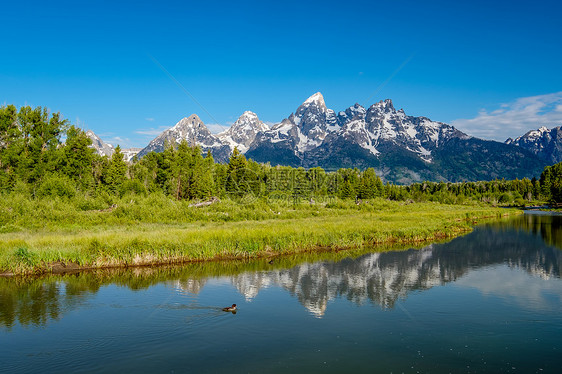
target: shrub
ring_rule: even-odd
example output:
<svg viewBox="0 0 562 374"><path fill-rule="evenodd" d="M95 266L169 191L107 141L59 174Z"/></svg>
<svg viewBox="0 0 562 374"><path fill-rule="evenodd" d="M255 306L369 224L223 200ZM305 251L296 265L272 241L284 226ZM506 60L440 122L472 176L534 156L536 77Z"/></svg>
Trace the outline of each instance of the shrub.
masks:
<svg viewBox="0 0 562 374"><path fill-rule="evenodd" d="M132 179L134 180L126 180L121 186L119 190L120 196L122 197L128 193L132 193L138 195L146 195L146 189L144 185L138 180L136 179Z"/></svg>
<svg viewBox="0 0 562 374"><path fill-rule="evenodd" d="M71 198L75 196L76 192L76 187L74 183L71 179L66 176L53 174L44 178L36 191L36 195L39 197L53 197L57 196L60 197Z"/></svg>

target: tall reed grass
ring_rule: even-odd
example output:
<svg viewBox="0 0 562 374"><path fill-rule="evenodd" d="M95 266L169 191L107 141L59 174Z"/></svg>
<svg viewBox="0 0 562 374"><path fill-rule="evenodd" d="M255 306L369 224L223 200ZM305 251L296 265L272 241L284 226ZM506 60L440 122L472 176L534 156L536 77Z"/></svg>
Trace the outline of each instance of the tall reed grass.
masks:
<svg viewBox="0 0 562 374"><path fill-rule="evenodd" d="M152 194L146 197L131 195L121 199L78 196L72 199L29 200L18 196L2 196L0 203L0 270L12 273L48 272L54 263L74 263L84 267L126 266L235 258L252 258L315 250L319 248L357 248L378 243L412 243L455 236L470 230L474 220L486 217L500 217L506 210L472 205L464 206L423 203L410 204L378 199L363 201L359 206L353 201L334 200L328 203L295 202L283 200L254 200L244 203L227 200L202 208L189 207L189 202L172 200L163 195Z"/></svg>

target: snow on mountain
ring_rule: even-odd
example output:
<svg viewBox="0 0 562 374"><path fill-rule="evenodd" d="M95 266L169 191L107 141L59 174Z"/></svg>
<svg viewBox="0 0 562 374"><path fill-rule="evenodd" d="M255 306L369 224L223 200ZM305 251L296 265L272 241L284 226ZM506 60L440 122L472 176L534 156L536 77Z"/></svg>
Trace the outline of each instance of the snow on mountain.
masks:
<svg viewBox="0 0 562 374"><path fill-rule="evenodd" d="M562 162L562 130L560 126L549 129L543 126L536 130L532 130L523 135L516 138L516 139L509 138L504 142L507 144L515 145L528 150L546 162L554 164L555 163Z"/></svg>
<svg viewBox="0 0 562 374"><path fill-rule="evenodd" d="M91 130L88 130L84 133L93 141L90 147L94 149L98 155L111 157L114 153L115 149L113 145L105 142ZM140 148L126 148L121 150L124 156L124 160L128 162L132 160L135 155L142 149Z"/></svg>
<svg viewBox="0 0 562 374"><path fill-rule="evenodd" d="M515 178L532 177L544 167L544 162L526 150L507 144L473 138L449 125L426 118L406 115L402 109L396 110L390 99L373 104L367 109L357 104L337 113L327 107L322 94L318 92L309 97L292 114L269 129L253 112L245 111L232 126L224 132L214 135L195 114L183 119L154 139L138 154L139 158L152 151L162 152L166 144L176 144L185 139L191 144L200 146L203 151L212 151L215 161L226 162L235 146L248 157L258 162L309 168L319 166L328 170L335 170L342 167L361 168L373 167L384 180L400 183L428 180L486 180L500 177Z"/></svg>
<svg viewBox="0 0 562 374"><path fill-rule="evenodd" d="M227 160L230 153L230 147L224 143L216 136L211 133L200 118L195 113L190 116L183 118L170 129L166 130L150 142L147 147L143 148L138 154L139 159L150 152L162 152L165 148L167 144L175 145L179 144L182 140L186 140L191 145L196 145L200 146L203 152L211 150L216 161L223 161Z"/></svg>
<svg viewBox="0 0 562 374"><path fill-rule="evenodd" d="M391 100L380 101L367 109L358 104L336 114L334 110L328 109L321 93L317 92L303 102L296 111L270 129L251 111L245 111L230 128L216 135L211 133L196 114L181 119L177 124L154 139L138 154L139 158L152 151L161 152L166 143L176 144L185 139L191 144L198 144L204 151L211 150L218 161L225 161L232 150L237 147L241 153L247 153L261 161L263 157L271 156L270 151L280 154L282 159L292 163L302 160L305 154L325 144L343 139L350 143L358 145L377 158L380 153L379 145L390 142L407 150L426 162L432 162L432 151L448 137L468 137L451 126L424 118L407 116L403 110L395 110Z"/></svg>
<svg viewBox="0 0 562 374"><path fill-rule="evenodd" d="M468 136L449 125L443 123L432 121L424 117L419 117L407 116L402 109L396 110L393 105L391 100L388 99L372 105L367 111L365 117L365 126L369 134L371 146L376 149L379 144L383 142L390 142L418 155L419 158L426 162L432 162L432 151L439 147L445 141L453 137L468 138Z"/></svg>
<svg viewBox="0 0 562 374"><path fill-rule="evenodd" d="M233 151L236 146L241 153L246 152L258 133L262 133L268 131L269 127L260 120L256 114L250 111L247 111L242 114L232 126L226 130L218 134L217 137L224 143L228 144Z"/></svg>
<svg viewBox="0 0 562 374"><path fill-rule="evenodd" d="M302 156L302 154L321 145L325 138L329 133L336 132L340 129L337 116L333 110L327 108L322 94L318 92L311 96L300 105L295 112L281 122L277 124L257 138L257 142L254 142L254 149L261 146L265 143L270 143L265 147L271 147L273 143L278 148L283 148L293 154L297 158Z"/></svg>
<svg viewBox="0 0 562 374"><path fill-rule="evenodd" d="M447 139L453 137L468 137L467 135L446 124L432 121L424 117L417 117L407 116L403 110L395 110L391 100L384 100L372 105L368 110L357 104L337 114L332 110L327 108L323 97L319 92L310 97L290 116L267 132L254 143L251 154L255 154L266 143L270 143L268 147L276 143L275 147L290 149L299 158L304 154L324 144L343 139L350 143L358 145L374 156L378 156L382 152L378 148L381 143L392 143L415 154L422 160L426 162L432 162L432 151Z"/></svg>
<svg viewBox="0 0 562 374"><path fill-rule="evenodd" d="M121 150L121 151L124 156L124 160L128 162L132 160L142 149L143 148L125 148Z"/></svg>
<svg viewBox="0 0 562 374"><path fill-rule="evenodd" d="M94 149L99 156L110 156L114 153L114 148L112 144L106 143L98 136L92 131L88 130L84 133L91 139L92 143L90 147Z"/></svg>

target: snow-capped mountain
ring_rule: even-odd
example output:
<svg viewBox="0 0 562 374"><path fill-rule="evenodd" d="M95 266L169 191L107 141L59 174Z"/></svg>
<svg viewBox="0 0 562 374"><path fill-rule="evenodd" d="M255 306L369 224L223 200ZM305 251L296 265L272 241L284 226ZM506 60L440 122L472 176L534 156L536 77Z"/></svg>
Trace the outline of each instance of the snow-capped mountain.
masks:
<svg viewBox="0 0 562 374"><path fill-rule="evenodd" d="M196 114L192 114L191 116L183 118L171 128L165 131L153 140L144 148L139 152L138 157L142 157L150 152L163 152L167 144L179 144L182 140L186 140L191 145L199 145L203 152L211 150L216 161L225 161L230 153L230 147L224 143L216 136L212 134Z"/></svg>
<svg viewBox="0 0 562 374"><path fill-rule="evenodd" d="M150 152L162 152L167 144L179 144L182 140L186 140L190 145L196 145L200 146L203 152L211 151L215 160L219 162L226 162L236 146L240 152L245 153L258 134L265 132L269 129L258 117L255 113L246 110L230 128L225 131L218 134L212 134L199 117L195 114L182 119L171 128L165 131L153 140L143 149L139 152L138 156L142 157Z"/></svg>
<svg viewBox="0 0 562 374"><path fill-rule="evenodd" d="M260 152L260 147L271 148L278 148L292 151L297 159L303 159L303 155L327 143L332 143L344 138L349 143L358 145L377 158L389 141L394 146L398 146L415 154L422 160L428 162L432 160L431 151L436 148L446 140L452 137L468 138L467 135L446 124L432 121L424 117L415 117L407 116L402 109L397 111L394 107L391 100L387 100L374 104L367 110L358 104L336 114L333 110L327 109L323 97L319 92L309 98L298 108L296 112L264 134L251 148L249 156L266 152Z"/></svg>
<svg viewBox="0 0 562 374"><path fill-rule="evenodd" d="M272 151L278 155L283 164L297 164L303 159L303 155L322 144L328 134L336 132L340 130L340 126L336 115L334 111L326 107L322 94L318 92L307 99L303 104L299 106L295 112L281 122L275 125L269 130L258 135L248 151L248 156L260 160L264 157L269 158Z"/></svg>
<svg viewBox="0 0 562 374"><path fill-rule="evenodd" d="M93 148L96 152L98 154L101 156L110 156L114 153L114 149L113 145L106 143L100 138L94 132L90 130L88 130L84 133L92 140L91 148Z"/></svg>
<svg viewBox="0 0 562 374"><path fill-rule="evenodd" d="M86 134L92 141L90 147L94 149L98 155L111 157L115 149L113 145L105 142L91 130L87 130ZM134 156L138 154L141 148L125 148L121 150L124 160L128 162L132 160Z"/></svg>
<svg viewBox="0 0 562 374"><path fill-rule="evenodd" d="M557 163L562 161L562 129L560 126L549 129L543 126L536 130L532 130L523 135L516 138L517 139L508 138L505 143L518 146L528 150L539 157L541 159L551 164Z"/></svg>
<svg viewBox="0 0 562 374"><path fill-rule="evenodd" d="M141 148L125 148L121 150L124 160L128 162L132 161L134 157L138 155L138 153L143 149Z"/></svg>
<svg viewBox="0 0 562 374"><path fill-rule="evenodd" d="M453 127L443 123L431 121L427 118L407 116L402 109L396 111L390 99L373 104L368 110L357 104L338 114L343 130L334 135L351 139L377 157L386 148L398 146L416 155L422 160L429 163L433 160L432 151L453 137L462 138L469 138L468 136Z"/></svg>
<svg viewBox="0 0 562 374"><path fill-rule="evenodd" d="M525 151L496 142L489 142L470 137L452 126L423 117L408 116L402 109L396 111L391 100L385 100L371 105L368 109L356 104L337 114L332 110L328 109L321 94L317 93L309 98L292 114L270 130L258 135L245 155L259 162L308 168L318 166L328 170L335 170L342 167L355 168L373 167L384 180L402 183L427 180L458 181L462 180L531 177L542 171L543 163ZM459 167L448 161L455 160Z"/></svg>
<svg viewBox="0 0 562 374"><path fill-rule="evenodd" d="M387 181L402 183L427 180L458 181L502 178L513 179L539 175L545 163L522 147L474 138L445 123L433 121L425 117L408 116L402 109L396 110L391 100L380 101L367 108L356 104L338 113L327 107L322 94L318 92L312 95L285 119L269 128L253 112L245 111L230 128L220 134L212 134L196 114L184 118L154 139L137 155L141 157L152 151L162 152L166 144L176 144L185 139L188 143L200 146L204 152L211 151L216 162L226 162L235 147L247 157L259 162L308 168L318 166L328 170L335 170L343 167L364 169L373 166L379 175Z"/></svg>
<svg viewBox="0 0 562 374"><path fill-rule="evenodd" d="M222 132L216 135L222 142L229 145L232 151L236 146L241 153L246 152L258 134L263 133L269 130L269 127L260 120L256 114L250 111L247 111L242 114L232 126L225 131Z"/></svg>

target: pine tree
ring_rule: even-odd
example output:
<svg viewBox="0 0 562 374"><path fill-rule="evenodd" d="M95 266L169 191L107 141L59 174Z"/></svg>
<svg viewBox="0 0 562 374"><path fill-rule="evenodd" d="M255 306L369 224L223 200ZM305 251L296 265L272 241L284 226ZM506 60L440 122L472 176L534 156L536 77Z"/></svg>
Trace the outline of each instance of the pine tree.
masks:
<svg viewBox="0 0 562 374"><path fill-rule="evenodd" d="M229 160L227 172L226 182L225 189L227 193L236 196L240 197L244 195L247 191L246 190L246 171L247 161L245 157L238 150L236 146Z"/></svg>
<svg viewBox="0 0 562 374"><path fill-rule="evenodd" d="M62 151L62 156L60 162L60 170L76 182L82 189L86 189L93 184L92 165L94 154L94 150L89 147L93 141L86 135L84 131L74 126L70 126L66 133L66 141Z"/></svg>
<svg viewBox="0 0 562 374"><path fill-rule="evenodd" d="M104 180L105 184L111 192L116 193L118 192L121 186L126 179L127 173L127 165L123 158L120 146L118 145L115 149L112 155L106 170L104 174Z"/></svg>
<svg viewBox="0 0 562 374"><path fill-rule="evenodd" d="M380 186L382 183L373 168L367 168L362 174L360 178L358 190L358 196L362 199L370 199L381 195Z"/></svg>

